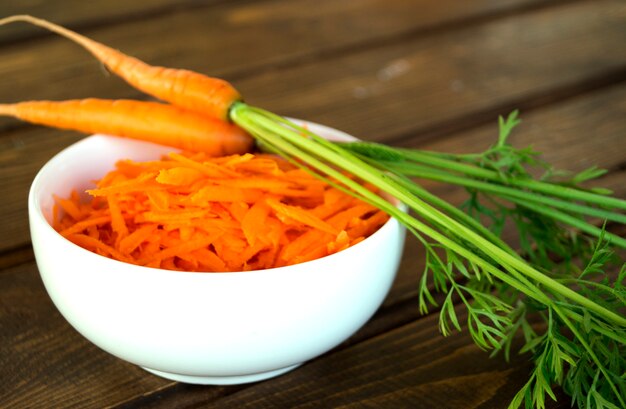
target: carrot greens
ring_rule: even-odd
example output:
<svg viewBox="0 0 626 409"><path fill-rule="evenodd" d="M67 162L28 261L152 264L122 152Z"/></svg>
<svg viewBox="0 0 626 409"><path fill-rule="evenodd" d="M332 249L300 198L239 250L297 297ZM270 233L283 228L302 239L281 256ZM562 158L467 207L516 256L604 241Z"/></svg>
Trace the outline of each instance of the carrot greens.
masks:
<svg viewBox="0 0 626 409"><path fill-rule="evenodd" d="M539 154L531 149L515 149L508 142L508 137L519 122L516 111L506 119L500 118L498 143L482 154L456 155L399 148L368 142L330 143L308 130L269 112L236 102L230 110L230 119L255 137L262 148L307 165L322 179L332 178L346 191L397 218L426 248L426 265L419 286L419 308L424 314L432 307L440 308L439 328L444 335L463 328L452 300L458 297L467 310L467 327L474 342L482 349L503 353L508 360L517 338L523 343L519 351L532 353L535 366L528 381L511 402L510 408L524 405L545 408L547 396L556 400L552 386L559 384L580 408L626 407L626 318L623 314L626 300L626 264L616 273L610 274L610 262L621 263L614 253L615 249L626 248L626 240L596 225L598 220L626 224L626 201L611 197L607 190L583 188L580 184L602 175L603 171L593 168L567 178L539 159ZM464 186L470 198L459 209L423 189L416 179L427 179ZM349 172L402 201L410 210L409 214L391 205L342 174L341 170ZM507 222L517 227L520 255L499 237ZM432 290L446 294L443 303L437 306ZM534 178L534 167L545 171L542 177Z"/></svg>

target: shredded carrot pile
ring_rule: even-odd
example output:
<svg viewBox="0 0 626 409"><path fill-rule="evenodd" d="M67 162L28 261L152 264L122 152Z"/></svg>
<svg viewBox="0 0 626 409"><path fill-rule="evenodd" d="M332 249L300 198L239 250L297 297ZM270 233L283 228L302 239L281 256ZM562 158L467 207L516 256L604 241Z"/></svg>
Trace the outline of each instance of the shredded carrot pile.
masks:
<svg viewBox="0 0 626 409"><path fill-rule="evenodd" d="M319 258L342 250L362 240L377 230L389 218L385 213L317 179L305 171L275 156L246 154L212 158L202 153L173 153L160 160L146 162L118 161L115 169L98 181L96 188L88 191L91 200L83 202L76 191L68 198L56 198L53 227L75 244L101 255L133 264L173 270L216 272L256 270L295 264Z"/></svg>

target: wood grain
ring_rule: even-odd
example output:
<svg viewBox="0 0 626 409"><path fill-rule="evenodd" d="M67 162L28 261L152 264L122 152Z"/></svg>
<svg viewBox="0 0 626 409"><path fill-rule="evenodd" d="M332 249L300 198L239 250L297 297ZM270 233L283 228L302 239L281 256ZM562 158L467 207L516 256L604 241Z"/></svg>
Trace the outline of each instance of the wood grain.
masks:
<svg viewBox="0 0 626 409"><path fill-rule="evenodd" d="M172 383L146 373L142 370L105 353L86 340L73 329L56 310L44 289L35 264L31 262L4 271L0 276L0 368L0 408L67 407L101 408L110 403L160 388Z"/></svg>
<svg viewBox="0 0 626 409"><path fill-rule="evenodd" d="M626 140L624 136L626 124L623 119L626 115L626 83L620 83L609 89L603 89L561 102L540 110L520 113L521 123L510 136L509 142L518 148L529 147L542 153L542 158L564 170L576 172L598 164L610 170L616 170L626 163ZM408 147L417 147L444 152L460 153L479 152L487 149L496 141L498 132L496 119L487 125L470 131L427 142L412 140L401 145Z"/></svg>
<svg viewBox="0 0 626 409"><path fill-rule="evenodd" d="M23 1L17 2L7 1L0 3L0 16L4 17L17 14L29 14L55 22L71 28L76 28L107 24L112 24L126 20L139 19L171 12L185 8L196 7L203 2L205 6L215 1L178 0L174 2L166 0L143 0L139 2L120 0L94 1L87 2L79 0L63 0L62 3L51 1ZM0 44L21 40L44 34L43 30L24 24L20 25L16 24L0 28Z"/></svg>
<svg viewBox="0 0 626 409"><path fill-rule="evenodd" d="M0 251L6 251L10 249L28 245L30 241L27 206L28 200L28 192L31 183L39 169L55 154L59 152L63 147L79 140L82 136L74 133L57 131L34 127L15 132L4 132L0 142L0 189L7 194L6 201L0 205L0 212L4 212L0 217Z"/></svg>
<svg viewBox="0 0 626 409"><path fill-rule="evenodd" d="M21 264L31 261L34 257L32 246L29 243L25 245L15 248L9 249L1 253L0 254L0 273L5 270L15 266Z"/></svg>

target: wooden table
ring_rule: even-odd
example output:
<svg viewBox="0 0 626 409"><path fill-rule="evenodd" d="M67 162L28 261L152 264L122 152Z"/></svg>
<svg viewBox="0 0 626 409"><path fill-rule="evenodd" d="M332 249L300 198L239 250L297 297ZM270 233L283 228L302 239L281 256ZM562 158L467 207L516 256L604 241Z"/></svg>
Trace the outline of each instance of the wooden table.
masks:
<svg viewBox="0 0 626 409"><path fill-rule="evenodd" d="M497 1L373 0L363 1L303 0L281 1L113 0L88 2L69 0L61 2L1 2L0 16L25 12L56 21L153 64L189 68L232 81L250 103L282 114L326 124L363 138L398 145L457 152L480 151L495 141L497 116L519 108L524 121L511 140L517 147L532 145L556 166L576 171L596 164L610 171L598 184L614 189L618 197L626 197L626 4L621 0L503 0ZM213 407L220 408L355 407L504 408L529 374L528 356L515 356L509 364L476 348L465 331L445 338L439 334L436 314L419 316L416 294L423 252L413 240L408 240L405 257L393 288L375 317L343 345L283 376L260 383L227 387L186 385L162 379L111 356L91 344L70 327L53 306L41 283L30 245L26 205L28 187L38 169L55 153L82 137L76 133L45 129L2 118L0 125L0 333L0 408L68 407L161 408ZM36 28L18 24L0 28L0 101L9 102L32 99L66 99L92 96L142 98L138 93L113 76L107 76L94 59L74 44ZM457 204L463 199L463 191L454 187L426 184L435 193ZM556 407L570 407L567 398L561 392Z"/></svg>

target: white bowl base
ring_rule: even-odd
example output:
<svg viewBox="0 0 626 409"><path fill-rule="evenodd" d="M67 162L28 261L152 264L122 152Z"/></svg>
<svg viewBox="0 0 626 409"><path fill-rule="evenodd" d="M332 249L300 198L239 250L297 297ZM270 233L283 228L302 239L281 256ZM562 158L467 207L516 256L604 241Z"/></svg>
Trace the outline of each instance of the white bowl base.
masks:
<svg viewBox="0 0 626 409"><path fill-rule="evenodd" d="M296 368L302 364L296 364L287 367L265 372L244 375L222 376L195 376L164 372L144 367L141 367L147 371L163 378L190 384L209 385L231 385L255 382L264 380L281 375Z"/></svg>

